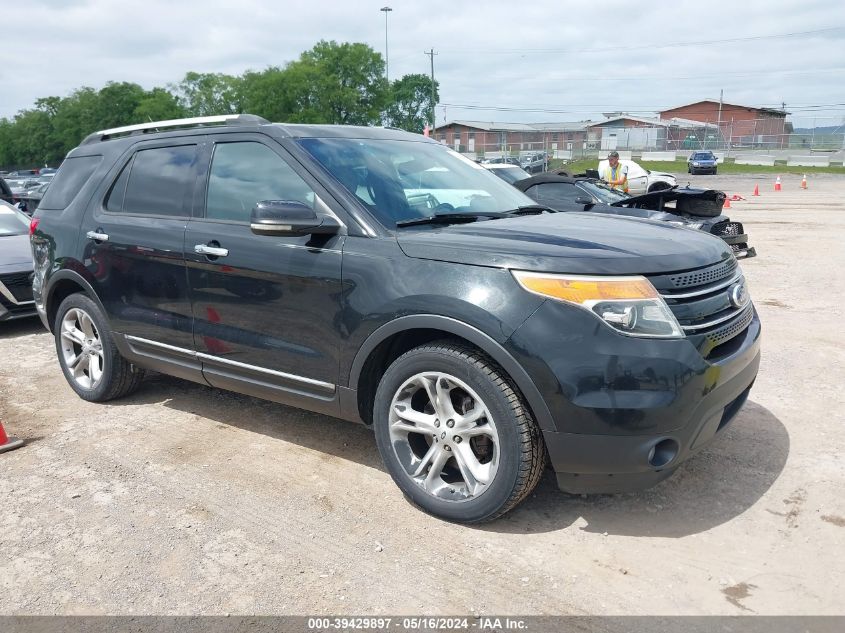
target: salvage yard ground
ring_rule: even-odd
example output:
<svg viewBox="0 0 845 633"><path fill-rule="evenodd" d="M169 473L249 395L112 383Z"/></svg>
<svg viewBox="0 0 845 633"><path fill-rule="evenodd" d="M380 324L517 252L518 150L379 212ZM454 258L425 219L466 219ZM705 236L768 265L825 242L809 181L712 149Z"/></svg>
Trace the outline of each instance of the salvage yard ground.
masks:
<svg viewBox="0 0 845 633"><path fill-rule="evenodd" d="M135 396L105 406L83 402L68 387L57 364L53 342L37 320L0 325L0 415L8 431L27 440L26 447L0 456L0 613L9 614L637 614L845 614L845 426L845 338L839 301L845 296L845 177L823 174L811 178L809 191L799 190L800 175L784 177L784 192L772 192L772 176L686 176L680 179L747 196L727 213L745 225L760 256L743 264L764 328L762 366L749 402L721 438L657 487L635 495L572 497L558 492L548 476L528 501L501 520L479 527L452 525L423 514L406 502L381 465L372 434L363 427L162 376L150 377ZM758 182L763 196L749 196Z"/></svg>

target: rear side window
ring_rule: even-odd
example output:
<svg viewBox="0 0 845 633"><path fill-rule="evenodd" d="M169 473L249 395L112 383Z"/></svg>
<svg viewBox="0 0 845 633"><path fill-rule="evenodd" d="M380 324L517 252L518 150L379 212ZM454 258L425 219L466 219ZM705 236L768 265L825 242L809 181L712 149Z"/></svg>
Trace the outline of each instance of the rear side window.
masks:
<svg viewBox="0 0 845 633"><path fill-rule="evenodd" d="M46 194L39 205L39 209L50 210L59 210L64 209L68 206L91 177L95 170L102 160L101 154L94 156L84 156L67 158L61 165Z"/></svg>
<svg viewBox="0 0 845 633"><path fill-rule="evenodd" d="M131 162L123 170L112 187L106 206L108 211L148 215L179 216L189 215L186 209L186 201L192 190L191 185L194 181L194 169L196 158L196 145L155 148L138 151Z"/></svg>

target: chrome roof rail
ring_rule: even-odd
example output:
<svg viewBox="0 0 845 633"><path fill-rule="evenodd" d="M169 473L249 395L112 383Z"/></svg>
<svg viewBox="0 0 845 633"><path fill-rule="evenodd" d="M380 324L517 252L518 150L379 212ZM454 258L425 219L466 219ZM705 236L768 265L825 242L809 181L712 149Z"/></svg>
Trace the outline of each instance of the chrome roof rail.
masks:
<svg viewBox="0 0 845 633"><path fill-rule="evenodd" d="M168 128L180 128L218 124L237 125L252 125L269 124L267 120L259 116L248 114L233 114L229 115L223 115L187 118L159 121L119 127L98 131L88 136L83 140L82 145L104 140L115 136L148 133L162 131Z"/></svg>

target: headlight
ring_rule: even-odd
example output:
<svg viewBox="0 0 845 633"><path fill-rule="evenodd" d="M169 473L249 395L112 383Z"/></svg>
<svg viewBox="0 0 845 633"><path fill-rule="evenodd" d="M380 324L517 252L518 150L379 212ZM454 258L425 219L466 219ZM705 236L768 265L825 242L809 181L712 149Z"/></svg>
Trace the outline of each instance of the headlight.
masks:
<svg viewBox="0 0 845 633"><path fill-rule="evenodd" d="M523 288L535 294L572 304L588 310L610 327L624 335L657 338L682 338L684 334L673 314L653 286L646 278L639 276L611 277L560 275L519 271L512 271L513 275Z"/></svg>
<svg viewBox="0 0 845 633"><path fill-rule="evenodd" d="M692 165L695 166L700 166L700 163L696 161L693 161Z"/></svg>

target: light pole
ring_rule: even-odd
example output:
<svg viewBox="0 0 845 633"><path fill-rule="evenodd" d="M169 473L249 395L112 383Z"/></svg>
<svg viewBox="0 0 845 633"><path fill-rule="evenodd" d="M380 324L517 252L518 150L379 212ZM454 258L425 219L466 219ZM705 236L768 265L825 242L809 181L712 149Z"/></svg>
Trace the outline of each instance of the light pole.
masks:
<svg viewBox="0 0 845 633"><path fill-rule="evenodd" d="M392 11L392 8L388 6L384 6L379 11L384 12L385 16L385 59L386 65L385 74L386 80L390 81L389 80L389 66L388 43L388 13Z"/></svg>

